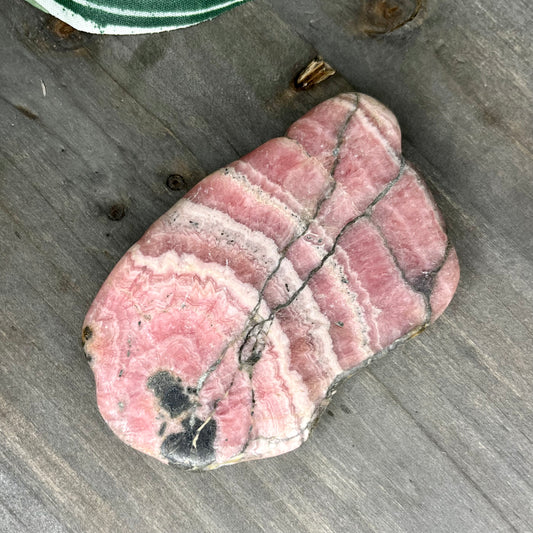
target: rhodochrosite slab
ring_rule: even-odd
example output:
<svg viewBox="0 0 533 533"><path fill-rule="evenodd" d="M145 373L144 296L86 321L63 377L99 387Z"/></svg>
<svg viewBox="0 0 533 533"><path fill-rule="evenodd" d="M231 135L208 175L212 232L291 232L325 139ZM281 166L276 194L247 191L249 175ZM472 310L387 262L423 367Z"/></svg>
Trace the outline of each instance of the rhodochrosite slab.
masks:
<svg viewBox="0 0 533 533"><path fill-rule="evenodd" d="M94 371L100 412L113 431L126 443L161 460L191 468L213 468L230 463L282 454L302 444L340 381L373 356L420 332L440 315L451 300L459 278L458 260L446 236L442 217L421 178L401 157L400 128L391 112L367 95L345 94L322 103L292 125L285 137L271 140L243 158L208 176L148 229L145 235L125 254L104 283L84 322L85 349Z"/></svg>

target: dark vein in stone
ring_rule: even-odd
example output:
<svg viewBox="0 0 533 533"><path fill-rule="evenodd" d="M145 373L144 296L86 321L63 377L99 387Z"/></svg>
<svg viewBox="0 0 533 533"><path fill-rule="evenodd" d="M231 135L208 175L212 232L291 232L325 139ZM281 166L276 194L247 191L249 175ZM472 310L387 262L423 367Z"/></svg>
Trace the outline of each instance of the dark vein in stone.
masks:
<svg viewBox="0 0 533 533"><path fill-rule="evenodd" d="M391 247L380 226L371 219L372 224L376 228L396 267L406 285L419 294L421 294L424 300L426 311L425 321L421 327L425 329L430 323L432 315L432 311L430 299L432 294L436 277L445 263L452 247L449 239L447 238L445 250L443 257L439 264L433 269L422 273L425 277L429 278L431 283L431 287L427 292L422 288L416 286L413 282L408 280L404 271L399 264L398 260ZM433 199L429 197L428 200L437 219L438 217L438 212L436 212L435 205ZM419 175L415 172L415 178L420 185L425 186ZM425 196L428 196L427 190L423 190Z"/></svg>
<svg viewBox="0 0 533 533"><path fill-rule="evenodd" d="M260 335L267 336L270 327L276 315L280 310L289 306L298 296L308 284L311 279L323 266L326 262L335 252L338 243L340 239L346 232L351 227L360 220L364 218L370 218L374 207L390 190L403 176L406 166L405 162L402 155L400 167L398 173L375 198L369 205L362 214L355 217L346 223L340 231L335 240L330 251L323 257L319 265L312 269L298 290L294 292L288 300L272 309L271 313L268 318L258 323L249 331L245 340L241 346L240 351L242 350L253 329L258 328L257 338ZM427 324L415 328L405 335L391 344L386 348L364 360L362 363L353 368L338 375L329 387L326 396L319 404L311 417L309 423L300 432L300 436L308 429L312 429L320 417L320 415L327 406L339 383L350 376L358 369L364 366L374 359L380 357L394 348L400 343L408 339L424 330ZM244 363L249 367L250 377L253 373L256 360L251 365L247 362ZM252 441L248 440L245 445L241 453L244 452ZM250 430L250 432L253 425L253 419Z"/></svg>
<svg viewBox="0 0 533 533"><path fill-rule="evenodd" d="M293 244L305 235L312 223L317 217L324 202L331 197L336 188L337 182L335 179L335 172L340 160L340 149L345 140L346 131L351 120L359 108L359 101L358 96L354 103L354 109L348 113L345 120L337 134L337 141L332 153L335 157L329 173L333 181L328 189L322 196L317 203L314 213L302 232L293 237L283 250L276 266L266 279L259 293L259 299L254 309L249 315L252 320L259 308L263 299L264 292L268 284L279 270L284 259L288 251ZM239 350L239 361L242 357L242 350L248 341L253 330L259 325L260 327L264 324L269 321L270 317L265 320L259 322L248 328L247 332ZM302 285L296 292L300 292L304 288Z"/></svg>
<svg viewBox="0 0 533 533"><path fill-rule="evenodd" d="M246 324L241 333L233 338L225 347L221 355L200 378L198 390L221 363L229 348L239 338L243 339L238 351L241 369L246 368L251 381L255 364L260 360L264 343L258 351L257 344L267 337L271 325L278 312L291 305L308 285L313 277L335 253L340 239L350 228L363 218L371 219L373 209L377 204L403 176L406 166L404 158L400 156L400 167L397 174L383 189L366 208L364 212L348 221L338 233L330 250L326 253L317 266L310 271L298 289L284 302L273 308L268 317L252 324L261 305L266 287L280 269L290 247L307 232L311 224L316 218L323 204L333 193L337 184L334 175L340 160L339 154L349 122L358 109L357 101L355 107L348 115L338 134L337 143L333 151L335 158L330 172L333 182L317 203L315 211L302 232L294 236L291 240L281 251L280 257L275 267L265 280L260 290L257 304L250 313ZM372 222L382 239L405 283L411 288L423 296L426 307L426 318L423 324L414 328L385 348L369 357L356 366L337 375L331 383L323 400L318 404L307 425L299 433L301 437L306 430L312 430L341 382L353 375L356 371L388 353L407 340L418 334L426 328L431 318L430 295L416 289L407 279L380 228ZM253 386L251 386L252 397L250 413L251 418L247 439L238 455L245 452L252 441L251 436L254 423L255 396ZM243 350L251 337L255 337L250 359L242 362ZM222 398L216 400L214 407L207 419L211 418L219 402L227 397L235 381L236 373ZM440 271L448 256L451 246L448 242L444 257L440 265L428 274L434 276ZM294 439L296 435L289 438Z"/></svg>
<svg viewBox="0 0 533 533"><path fill-rule="evenodd" d="M196 386L197 391L199 392L203 386L208 377L213 373L220 364L230 347L239 339L240 335L233 337L224 347L220 355L209 367L202 375L199 379Z"/></svg>
<svg viewBox="0 0 533 533"><path fill-rule="evenodd" d="M239 349L239 362L241 362L242 351L248 340L252 331L259 325L265 338L268 334L268 330L265 334L263 327L266 322L265 320L252 324L263 300L263 296L267 286L279 270L291 246L305 235L312 223L317 217L323 204L333 193L337 184L334 175L340 160L340 149L345 139L345 135L348 125L358 109L359 100L357 95L354 107L348 114L337 135L337 141L332 153L335 157L329 174L333 180L329 188L318 201L313 214L309 219L302 231L294 236L291 240L281 251L279 259L275 267L265 280L259 292L257 303L250 313L246 324L240 334L235 336L224 348L220 355L201 376L196 387L199 392L207 379L220 365L232 344L240 338L244 338ZM215 401L214 406L208 418L212 417L218 403L229 394L235 379L235 374L223 397ZM242 453L248 446L253 425L253 408L255 404L253 388L251 386L253 402L251 412L252 419L249 430L249 436L243 447ZM250 381L252 378L254 364L248 366ZM310 279L309 277L297 291L298 295ZM197 401L191 406L191 411L199 405ZM257 357L256 363L260 358L261 354L256 351ZM253 353L257 344L257 338L254 344ZM276 308L274 315L280 310Z"/></svg>
<svg viewBox="0 0 533 533"><path fill-rule="evenodd" d="M310 271L303 282L297 290L289 297L287 301L273 308L269 316L256 324L249 331L239 350L240 355L242 355L242 350L253 331L257 330L257 336L264 334L262 327L267 324L270 325L278 312L292 304L295 300L308 285L313 276L323 267L326 262L335 252L339 241L346 232L351 227L360 220L366 217L370 217L374 206L382 199L399 180L402 176L406 165L402 157L402 160L399 171L396 177L388 183L386 187L381 192L369 205L363 213L353 218L345 224L336 237L330 251L326 253L318 265Z"/></svg>
<svg viewBox="0 0 533 533"><path fill-rule="evenodd" d="M415 287L412 282L409 281L404 271L401 267L398 260L389 243L378 224L374 223L370 217L370 221L378 233L384 245L392 259L397 271L398 271L404 283L413 291L421 295L424 301L425 311L425 316L423 326L427 327L431 318L431 307L428 294L422 290Z"/></svg>
<svg viewBox="0 0 533 533"><path fill-rule="evenodd" d="M333 180L329 188L318 201L313 214L302 231L294 236L290 241L282 250L277 264L271 273L267 277L263 284L259 294L258 302L250 314L250 317L253 318L257 312L263 299L263 295L266 288L269 283L281 267L283 261L292 245L305 235L312 223L317 217L323 204L334 192L337 183L334 178L334 174L340 160L339 154L341 146L345 139L346 130L350 121L358 109L358 99L357 99L353 110L349 112L337 135L337 142L335 147L332 152L335 157L332 167L329 173Z"/></svg>
<svg viewBox="0 0 533 533"><path fill-rule="evenodd" d="M333 152L335 159L329 173L331 178L333 178L333 182L327 190L318 201L313 214L302 231L294 236L281 251L279 259L276 265L264 281L258 295L258 300L254 308L250 311L248 320L240 333L233 338L224 348L221 354L217 359L200 378L197 385L197 390L199 391L207 379L218 367L221 363L231 345L239 339L244 337L239 350L240 356L244 346L250 337L250 333L254 328L256 324L250 324L254 321L263 300L264 292L269 283L280 269L283 261L291 246L303 236L308 230L313 221L315 220L323 204L331 195L334 191L336 186L336 182L334 178L334 174L340 159L339 154L341 146L345 139L345 135L348 125L352 118L358 110L358 96L354 103L354 109L349 112L337 135L337 142Z"/></svg>
<svg viewBox="0 0 533 533"><path fill-rule="evenodd" d="M248 431L248 435L246 440L243 445L240 451L237 455L244 453L249 446L252 441L251 437L254 424L255 402L255 392L253 386L251 386L251 392L252 395L250 413L250 423ZM252 377L250 374L250 379ZM253 374L253 369L252 372ZM250 384L251 385L251 381Z"/></svg>

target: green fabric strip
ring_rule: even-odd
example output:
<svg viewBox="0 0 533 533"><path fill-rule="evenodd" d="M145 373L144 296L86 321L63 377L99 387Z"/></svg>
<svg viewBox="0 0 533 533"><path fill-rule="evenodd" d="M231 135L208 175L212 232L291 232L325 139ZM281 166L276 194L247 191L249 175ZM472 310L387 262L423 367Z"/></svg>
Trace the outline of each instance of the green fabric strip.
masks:
<svg viewBox="0 0 533 533"><path fill-rule="evenodd" d="M193 25L211 19L232 8L244 3L249 0L37 0L26 0L48 12L79 30L94 33L125 34L158 32Z"/></svg>

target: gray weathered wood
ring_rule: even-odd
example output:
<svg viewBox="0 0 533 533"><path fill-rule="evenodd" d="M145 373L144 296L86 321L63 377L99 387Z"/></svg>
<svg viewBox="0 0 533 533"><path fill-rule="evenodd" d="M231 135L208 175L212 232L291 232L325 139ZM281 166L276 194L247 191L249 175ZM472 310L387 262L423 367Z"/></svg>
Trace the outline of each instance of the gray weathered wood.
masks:
<svg viewBox="0 0 533 533"><path fill-rule="evenodd" d="M208 23L180 31L149 36L115 37L55 34L48 18L21 1L0 0L0 483L0 530L11 532L315 531L440 532L533 531L533 367L531 351L533 332L533 144L532 21L527 1L513 0L503 5L495 0L428 2L408 24L382 36L375 30L397 26L379 15L405 17L420 2L405 0L255 0ZM339 391L308 443L289 455L203 473L188 473L169 468L123 445L104 424L95 405L93 377L80 351L80 326L90 302L113 265L151 222L184 194L165 187L168 174L181 174L188 188L206 174L279 134L306 110L327 97L354 87L379 98L396 113L402 126L406 155L424 172L445 215L461 261L462 278L458 293L445 315L428 331L361 372ZM289 81L317 53L339 70L337 75L309 91L294 92ZM119 221L108 218L112 206L123 206L126 215Z"/></svg>

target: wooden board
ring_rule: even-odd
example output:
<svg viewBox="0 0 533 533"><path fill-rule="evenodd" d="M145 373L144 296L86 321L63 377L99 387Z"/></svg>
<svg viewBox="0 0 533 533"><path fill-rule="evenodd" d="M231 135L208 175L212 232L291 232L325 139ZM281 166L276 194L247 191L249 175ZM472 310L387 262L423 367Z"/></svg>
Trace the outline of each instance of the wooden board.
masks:
<svg viewBox="0 0 533 533"><path fill-rule="evenodd" d="M533 106L531 13L526 0L459 2L391 0L256 0L205 24L176 32L134 37L91 36L72 33L20 0L0 0L0 497L0 532L91 532L243 532L256 531L467 532L532 531L533 517L533 313ZM361 372L340 390L308 442L299 450L277 458L233 466L206 473L183 472L166 466L123 445L104 424L96 407L93 377L80 348L80 327L87 308L113 265L147 227L201 177L284 131L300 114L327 97L354 88L379 98L397 114L404 133L405 154L424 172L444 213L461 261L462 277L458 293L444 316L431 329ZM294 75L319 53L338 70L338 74L309 91L297 92L290 87ZM165 187L170 173L183 176L182 191Z"/></svg>

